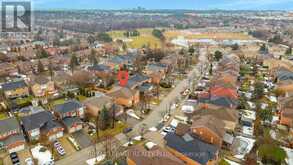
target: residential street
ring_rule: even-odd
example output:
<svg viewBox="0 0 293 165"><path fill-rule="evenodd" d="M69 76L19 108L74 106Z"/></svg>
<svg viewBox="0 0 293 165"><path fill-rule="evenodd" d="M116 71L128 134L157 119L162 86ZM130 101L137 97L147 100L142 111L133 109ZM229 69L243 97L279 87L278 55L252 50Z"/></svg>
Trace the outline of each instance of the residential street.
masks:
<svg viewBox="0 0 293 165"><path fill-rule="evenodd" d="M198 65L196 65L192 71L188 73L188 74L187 78L181 81L180 82L162 101L152 112L152 113L148 115L145 119L134 127L133 132L137 132L140 128L142 124L146 124L148 128L153 127L155 127L162 118L162 113L166 112L168 108L176 99L177 98L181 97L180 91L181 92L187 88L189 79L193 77L199 78L197 77L200 75L201 65L206 63L207 61L205 48L200 50L200 55Z"/></svg>
<svg viewBox="0 0 293 165"><path fill-rule="evenodd" d="M140 128L143 123L147 124L148 128L156 126L161 119L162 117L161 113L165 112L169 105L174 102L175 99L181 97L181 96L180 92L184 90L188 85L188 80L192 77L196 77L197 79L200 74L202 67L204 68L206 67L202 65L207 63L206 51L203 47L200 51L199 61L198 63L190 73L189 71L187 78L181 81L180 82L161 102L145 119L135 126L134 127L132 133L134 133L138 132ZM79 165L86 164L85 161L93 157L94 150L92 146L86 148L67 157L61 160L56 162L57 165ZM102 151L102 145L97 143L97 147L98 151Z"/></svg>

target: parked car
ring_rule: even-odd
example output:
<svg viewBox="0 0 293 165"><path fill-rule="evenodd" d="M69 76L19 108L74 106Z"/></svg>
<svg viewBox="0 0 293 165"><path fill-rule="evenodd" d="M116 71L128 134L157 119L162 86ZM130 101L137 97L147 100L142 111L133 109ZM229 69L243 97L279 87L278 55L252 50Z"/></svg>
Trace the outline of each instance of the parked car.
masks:
<svg viewBox="0 0 293 165"><path fill-rule="evenodd" d="M66 153L64 149L59 141L55 141L54 144L53 144L59 155L64 156Z"/></svg>
<svg viewBox="0 0 293 165"><path fill-rule="evenodd" d="M13 165L20 165L20 161L16 152L12 152L11 154L10 152L10 157Z"/></svg>
<svg viewBox="0 0 293 165"><path fill-rule="evenodd" d="M163 130L163 132L170 133L171 132L175 132L177 130L175 128L171 127L164 127Z"/></svg>
<svg viewBox="0 0 293 165"><path fill-rule="evenodd" d="M80 146L72 136L69 136L68 139L77 151L81 150L81 147Z"/></svg>
<svg viewBox="0 0 293 165"><path fill-rule="evenodd" d="M26 159L25 160L26 165L34 165L33 159L30 157Z"/></svg>
<svg viewBox="0 0 293 165"><path fill-rule="evenodd" d="M123 133L126 134L132 131L133 129L130 127L123 129Z"/></svg>

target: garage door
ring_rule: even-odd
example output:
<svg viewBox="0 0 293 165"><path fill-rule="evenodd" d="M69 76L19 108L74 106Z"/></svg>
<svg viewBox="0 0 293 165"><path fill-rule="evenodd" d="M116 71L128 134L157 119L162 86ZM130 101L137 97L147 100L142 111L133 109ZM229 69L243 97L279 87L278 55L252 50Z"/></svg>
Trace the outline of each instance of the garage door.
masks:
<svg viewBox="0 0 293 165"><path fill-rule="evenodd" d="M78 131L82 129L82 125L78 125L76 128L76 131Z"/></svg>
<svg viewBox="0 0 293 165"><path fill-rule="evenodd" d="M9 153L16 152L23 150L24 150L25 146L26 145L20 145L18 146L13 148L8 151Z"/></svg>
<svg viewBox="0 0 293 165"><path fill-rule="evenodd" d="M52 135L48 137L50 138L47 140L51 141L51 142L56 140L56 135Z"/></svg>
<svg viewBox="0 0 293 165"><path fill-rule="evenodd" d="M56 134L56 137L59 138L63 137L63 132L60 132Z"/></svg>

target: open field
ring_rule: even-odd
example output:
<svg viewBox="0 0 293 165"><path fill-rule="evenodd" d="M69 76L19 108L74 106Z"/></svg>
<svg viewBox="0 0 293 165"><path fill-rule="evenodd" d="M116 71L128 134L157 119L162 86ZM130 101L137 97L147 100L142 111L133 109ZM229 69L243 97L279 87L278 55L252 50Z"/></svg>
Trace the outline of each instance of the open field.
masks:
<svg viewBox="0 0 293 165"><path fill-rule="evenodd" d="M270 68L273 69L280 68L284 68L288 70L293 71L293 63L292 61L283 59L283 60L272 59L268 59L264 61L264 65L266 65Z"/></svg>
<svg viewBox="0 0 293 165"><path fill-rule="evenodd" d="M224 40L228 39L235 40L246 40L253 39L252 37L244 33L224 32L218 32L220 33L213 32L209 32L199 33L188 31L187 30L183 31L174 30L172 31L167 31L166 30L165 35L167 39L171 39L175 38L179 36L182 36L188 39L209 39Z"/></svg>
<svg viewBox="0 0 293 165"><path fill-rule="evenodd" d="M128 40L126 43L129 48L140 48L144 46L148 46L151 48L159 48L161 47L161 43L159 39L158 39L152 35L152 30L154 29L148 28L143 28L141 29L136 29L140 32L140 36L134 37L130 37L128 38L124 36L124 32L126 31L112 31L107 33L111 35L110 36L115 40L116 39Z"/></svg>
<svg viewBox="0 0 293 165"><path fill-rule="evenodd" d="M244 33L236 32L200 32L202 33L195 32L191 30L166 30L164 34L167 40L171 40L178 37L178 36L182 36L186 38L187 39L206 39L225 40L245 40L254 39L254 38ZM124 36L124 32L126 32L122 30L116 31L107 32L114 40L119 39L124 40L129 48L140 48L144 46L149 46L152 48L160 48L162 44L161 41L152 35L152 28L144 28L140 29L136 29L140 32L140 36L134 37L130 37L128 38Z"/></svg>
<svg viewBox="0 0 293 165"><path fill-rule="evenodd" d="M132 38L133 40L134 41L127 43L128 47L133 48L140 48L144 46L149 46L151 48L160 48L161 46L161 41L153 36L151 35L143 35L136 37Z"/></svg>

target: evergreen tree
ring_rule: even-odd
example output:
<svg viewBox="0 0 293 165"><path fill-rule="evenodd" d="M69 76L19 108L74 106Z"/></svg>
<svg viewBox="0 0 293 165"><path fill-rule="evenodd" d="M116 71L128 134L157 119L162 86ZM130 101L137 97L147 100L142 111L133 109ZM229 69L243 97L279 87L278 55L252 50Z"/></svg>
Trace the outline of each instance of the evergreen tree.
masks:
<svg viewBox="0 0 293 165"><path fill-rule="evenodd" d="M45 71L44 66L40 60L38 62L38 67L37 65L38 69L38 73L43 73Z"/></svg>
<svg viewBox="0 0 293 165"><path fill-rule="evenodd" d="M53 78L54 74L53 66L51 61L49 61L48 69L50 74L50 77Z"/></svg>
<svg viewBox="0 0 293 165"><path fill-rule="evenodd" d="M109 118L108 109L104 106L99 115L99 125L101 130L103 130L107 129Z"/></svg>
<svg viewBox="0 0 293 165"><path fill-rule="evenodd" d="M78 64L78 60L75 54L74 53L71 57L70 63L70 67L72 72L73 73L76 66L78 66L79 62Z"/></svg>
<svg viewBox="0 0 293 165"><path fill-rule="evenodd" d="M221 60L223 56L222 52L217 50L214 54L214 58L216 61L220 61L220 58Z"/></svg>
<svg viewBox="0 0 293 165"><path fill-rule="evenodd" d="M90 63L93 65L99 64L98 63L98 61L96 57L96 52L93 48L91 51L91 53L89 59Z"/></svg>
<svg viewBox="0 0 293 165"><path fill-rule="evenodd" d="M290 47L286 50L285 55L292 55L292 47Z"/></svg>

